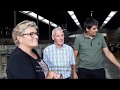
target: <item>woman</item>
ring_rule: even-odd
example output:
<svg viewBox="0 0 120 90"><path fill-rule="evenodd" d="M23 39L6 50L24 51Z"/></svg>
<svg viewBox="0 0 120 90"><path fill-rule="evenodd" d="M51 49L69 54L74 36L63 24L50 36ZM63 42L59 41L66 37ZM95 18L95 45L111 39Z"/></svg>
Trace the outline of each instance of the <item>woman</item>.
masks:
<svg viewBox="0 0 120 90"><path fill-rule="evenodd" d="M38 54L34 48L38 46L38 40L39 34L37 30L38 28L35 22L27 20L21 22L13 29L12 36L12 37L16 46L17 46L13 51L10 56L7 63L7 67L6 71L7 75L7 79L54 79L52 78L57 79L61 78L59 77L61 76L54 71L49 71L48 73L48 69L47 66L40 58Z"/></svg>

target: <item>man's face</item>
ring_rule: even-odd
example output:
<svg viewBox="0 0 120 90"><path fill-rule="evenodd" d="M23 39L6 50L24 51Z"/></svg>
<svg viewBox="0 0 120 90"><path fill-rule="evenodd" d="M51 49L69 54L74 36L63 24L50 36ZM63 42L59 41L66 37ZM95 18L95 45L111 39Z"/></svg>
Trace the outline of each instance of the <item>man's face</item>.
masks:
<svg viewBox="0 0 120 90"><path fill-rule="evenodd" d="M54 34L53 39L55 44L59 45L63 45L64 41L64 35L63 31L56 31Z"/></svg>
<svg viewBox="0 0 120 90"><path fill-rule="evenodd" d="M92 37L93 37L97 34L98 30L98 26L94 25L89 29L86 29L88 35Z"/></svg>

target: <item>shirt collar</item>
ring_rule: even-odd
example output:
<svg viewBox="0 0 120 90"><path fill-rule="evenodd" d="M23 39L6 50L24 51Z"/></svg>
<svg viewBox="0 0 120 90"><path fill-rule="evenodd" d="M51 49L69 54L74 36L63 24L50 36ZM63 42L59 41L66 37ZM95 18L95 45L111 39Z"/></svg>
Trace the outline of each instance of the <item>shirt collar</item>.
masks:
<svg viewBox="0 0 120 90"><path fill-rule="evenodd" d="M63 43L63 46L60 48L58 48L54 42L54 47L55 45L56 49L63 49L64 45Z"/></svg>
<svg viewBox="0 0 120 90"><path fill-rule="evenodd" d="M88 39L86 38L91 39L84 31L83 35L85 39ZM95 37L92 37L93 40Z"/></svg>

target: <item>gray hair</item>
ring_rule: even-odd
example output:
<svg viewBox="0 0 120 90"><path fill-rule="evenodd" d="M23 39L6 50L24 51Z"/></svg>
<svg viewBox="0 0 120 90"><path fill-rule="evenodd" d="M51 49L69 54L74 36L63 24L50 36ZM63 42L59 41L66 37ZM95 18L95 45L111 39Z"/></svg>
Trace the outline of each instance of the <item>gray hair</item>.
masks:
<svg viewBox="0 0 120 90"><path fill-rule="evenodd" d="M57 27L53 29L52 32L52 37L53 37L56 31L64 31L64 30L58 27Z"/></svg>
<svg viewBox="0 0 120 90"><path fill-rule="evenodd" d="M18 46L19 44L19 39L18 41L17 36L21 36L22 34L25 30L26 29L30 27L35 27L37 31L38 28L35 22L33 21L25 20L17 24L14 28L12 32L12 37L15 44L16 45Z"/></svg>

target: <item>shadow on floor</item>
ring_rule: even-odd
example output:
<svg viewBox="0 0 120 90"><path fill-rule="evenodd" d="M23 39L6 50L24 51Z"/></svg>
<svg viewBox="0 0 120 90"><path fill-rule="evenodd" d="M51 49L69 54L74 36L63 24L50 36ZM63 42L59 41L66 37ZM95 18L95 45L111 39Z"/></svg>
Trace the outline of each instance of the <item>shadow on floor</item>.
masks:
<svg viewBox="0 0 120 90"><path fill-rule="evenodd" d="M117 68L119 67L117 67L106 58L105 58L104 62L104 66L106 73L106 78L109 79L120 79L120 70ZM118 60L120 61L119 58Z"/></svg>

